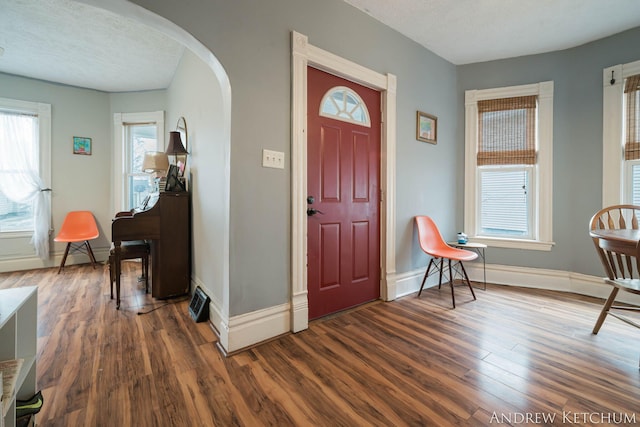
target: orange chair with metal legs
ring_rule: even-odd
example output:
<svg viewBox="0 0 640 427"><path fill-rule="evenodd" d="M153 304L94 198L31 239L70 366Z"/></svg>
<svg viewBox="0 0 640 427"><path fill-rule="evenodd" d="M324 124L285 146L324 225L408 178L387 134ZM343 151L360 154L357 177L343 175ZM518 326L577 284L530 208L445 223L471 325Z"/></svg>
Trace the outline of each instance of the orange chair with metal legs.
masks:
<svg viewBox="0 0 640 427"><path fill-rule="evenodd" d="M457 262L461 269L464 279L470 290L474 300L476 300L475 294L471 285L467 274L462 263L464 261L471 261L477 258L478 254L472 251L452 247L448 245L442 237L434 221L429 216L416 216L415 220L418 230L418 235L421 248L426 254L432 256L422 282L418 296L420 296L430 271L432 264L439 272L439 289L442 284L442 280L444 264L444 260L448 260L448 271L453 307L455 309L455 301L452 268L452 261Z"/></svg>
<svg viewBox="0 0 640 427"><path fill-rule="evenodd" d="M70 250L86 253L89 257L94 268L95 268L96 260L88 240L99 238L99 232L93 214L89 211L71 211L66 216L58 234L53 240L57 242L66 242L67 244L58 272L58 275L65 266L66 260Z"/></svg>

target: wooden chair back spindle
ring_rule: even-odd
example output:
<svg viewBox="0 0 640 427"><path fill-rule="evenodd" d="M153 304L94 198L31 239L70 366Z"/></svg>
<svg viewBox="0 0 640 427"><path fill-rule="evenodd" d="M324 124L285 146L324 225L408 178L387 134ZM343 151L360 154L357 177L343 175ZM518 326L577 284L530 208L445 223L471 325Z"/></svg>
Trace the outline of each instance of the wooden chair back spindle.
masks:
<svg viewBox="0 0 640 427"><path fill-rule="evenodd" d="M596 213L591 220L590 227L591 231L599 229L609 230L624 229L639 229L637 212L640 211L640 206L632 205L615 205L603 209ZM599 239L594 237L593 241L609 279L624 278L640 278L637 260L632 259L637 257L618 253L614 251L601 248L599 243Z"/></svg>

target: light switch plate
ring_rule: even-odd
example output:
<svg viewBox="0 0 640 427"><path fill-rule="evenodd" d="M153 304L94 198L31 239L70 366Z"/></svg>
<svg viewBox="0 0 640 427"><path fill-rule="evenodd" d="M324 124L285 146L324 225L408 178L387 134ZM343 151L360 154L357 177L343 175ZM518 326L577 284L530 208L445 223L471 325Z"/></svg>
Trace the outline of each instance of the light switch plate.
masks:
<svg viewBox="0 0 640 427"><path fill-rule="evenodd" d="M285 156L284 152L280 152L271 150L263 149L262 166L272 168L284 169L284 156Z"/></svg>

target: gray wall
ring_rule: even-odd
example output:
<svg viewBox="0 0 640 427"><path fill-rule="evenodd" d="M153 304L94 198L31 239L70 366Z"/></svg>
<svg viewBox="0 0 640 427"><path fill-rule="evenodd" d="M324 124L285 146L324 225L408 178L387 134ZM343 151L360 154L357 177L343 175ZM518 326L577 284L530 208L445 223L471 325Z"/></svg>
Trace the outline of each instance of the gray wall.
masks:
<svg viewBox="0 0 640 427"><path fill-rule="evenodd" d="M457 157L457 129L456 70L454 66L340 0L275 0L264 2L254 0L208 1L134 0L139 4L179 25L208 47L219 60L229 76L232 90L230 245L230 296L229 311L231 316L286 303L290 292L290 172L288 168L283 171L261 168L261 150L265 148L286 152L286 165L290 164L291 65L290 31L295 30L309 36L310 43L381 73L392 73L398 76L398 127L397 224L398 272L407 271L426 264L427 258L419 252L414 235L412 217L420 212L433 215L447 234L453 236L455 232L457 205L455 195L461 163ZM415 140L415 121L416 109L438 116L439 143L435 146Z"/></svg>
<svg viewBox="0 0 640 427"><path fill-rule="evenodd" d="M224 178L229 147L223 136L223 117L220 86L212 71L188 49L184 54L170 86L167 90L168 108L166 118L167 133L175 128L179 117L184 117L187 125L188 135L187 149L190 154L187 160L187 165L191 195L192 241L192 275L196 283L206 287L205 291L219 306L224 304L224 280L227 244L224 227L228 220L226 203L224 195L226 182Z"/></svg>
<svg viewBox="0 0 640 427"><path fill-rule="evenodd" d="M113 114L118 113L130 113L145 112L162 111L167 109L167 90L154 90L152 91L135 92L113 93L109 93L110 113L109 118L111 125L113 122ZM165 118L165 128L167 123ZM168 128L164 130L168 133Z"/></svg>
<svg viewBox="0 0 640 427"><path fill-rule="evenodd" d="M550 80L554 80L553 185L553 237L556 244L550 252L515 250L492 248L490 254L490 262L496 264L533 267L569 271L598 276L603 276L602 268L587 232L590 217L602 207L602 124L603 94L602 77L604 67L640 60L640 27L608 38L564 51L475 64L458 67L458 129L464 129L464 91L533 83ZM460 132L457 139L458 149L457 156L459 165L464 159L464 133ZM457 187L457 205L461 207L464 191L463 181ZM456 223L463 224L462 211L460 207Z"/></svg>

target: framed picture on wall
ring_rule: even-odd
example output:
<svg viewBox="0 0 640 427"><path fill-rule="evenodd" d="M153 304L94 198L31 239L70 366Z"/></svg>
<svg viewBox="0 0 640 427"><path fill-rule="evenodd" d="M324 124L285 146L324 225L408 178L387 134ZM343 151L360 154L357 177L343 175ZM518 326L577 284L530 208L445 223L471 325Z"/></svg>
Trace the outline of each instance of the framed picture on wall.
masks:
<svg viewBox="0 0 640 427"><path fill-rule="evenodd" d="M433 144L437 144L437 117L417 110L416 137L417 140Z"/></svg>
<svg viewBox="0 0 640 427"><path fill-rule="evenodd" d="M73 136L73 154L87 155L91 155L92 149L92 142L91 138L85 137L81 137Z"/></svg>

